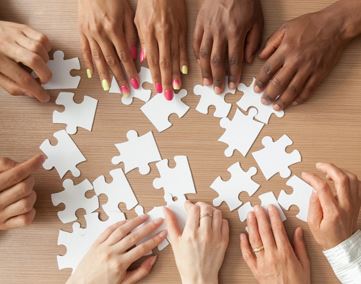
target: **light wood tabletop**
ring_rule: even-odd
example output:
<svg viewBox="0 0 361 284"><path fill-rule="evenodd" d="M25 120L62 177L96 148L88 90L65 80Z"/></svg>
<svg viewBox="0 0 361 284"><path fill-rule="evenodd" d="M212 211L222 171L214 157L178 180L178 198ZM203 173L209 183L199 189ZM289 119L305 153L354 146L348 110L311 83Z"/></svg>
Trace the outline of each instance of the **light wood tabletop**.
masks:
<svg viewBox="0 0 361 284"><path fill-rule="evenodd" d="M158 133L140 111L141 101L136 101L131 107L120 104L120 95L110 95L102 92L98 78L86 79L85 72L81 70L82 79L79 88L75 90L77 102L86 94L100 100L92 133L81 129L72 137L88 160L79 165L82 175L74 180L78 182L85 178L92 180L101 175L109 177L109 171L117 167L111 164L111 159L117 152L113 144L125 141L127 130L136 129L141 135L149 130L153 131L163 158L171 159L176 155L188 155L197 190L197 195L190 195L189 199L210 202L218 195L208 187L219 174L225 179L229 178L227 167L239 160L246 169L255 164L251 154L244 158L237 154L227 159L223 153L226 145L217 141L223 131L219 126L219 120L210 115L202 115L194 110L199 98L192 93L193 86L201 81L200 72L191 51L192 32L201 1L188 0L189 30L189 53L191 60L191 73L183 80L189 95L184 100L191 108L187 115L181 119L171 115L172 127L163 133ZM330 161L361 176L361 40L356 40L346 49L340 62L310 101L303 105L288 109L283 120L273 116L250 151L254 151L261 148L261 137L269 135L276 139L287 133L295 143L289 149L298 149L302 155L302 162L292 167L293 173L298 175L303 171L313 171L316 161ZM71 270L58 271L56 255L66 253L65 247L57 246L58 229L71 230L71 224L64 225L58 220L56 212L63 209L62 204L57 208L52 205L49 194L62 190L62 182L54 171L40 171L36 174L37 214L34 224L26 228L0 233L0 283L64 283ZM6 156L21 161L39 152L39 144L47 138L56 143L51 134L65 126L52 124L52 112L58 108L54 102L57 92L52 92L52 102L42 105L29 98L0 94L0 156ZM28 1L24 0L2 0L0 4L0 19L25 23L46 34L50 39L54 50L64 50L66 57L81 57L77 19L77 1L71 0ZM239 233L245 230L245 224L240 222L236 211L229 212L226 206L221 205L224 215L230 220L231 230L230 244L220 275L221 283L255 283L253 276L241 257L239 246ZM262 1L265 18L265 38L284 22L297 16L322 9L334 1L328 0L290 0ZM290 235L296 226L303 227L312 264L312 283L338 283L306 225L295 218L298 209L294 207L285 212L288 218L285 223ZM152 186L152 181L158 175L156 168L152 163L150 175L142 176L136 171L130 172L127 176L139 200L146 210L164 203L161 190L155 190ZM159 254L159 259L152 272L142 283L178 283L179 279L170 246ZM278 196L281 189L292 190L285 185L285 180L277 176L266 182L259 170L255 180L263 186L255 196L250 199L253 204L259 204L258 195L271 190ZM263 62L257 60L253 65L245 67L243 82L249 84ZM227 101L235 103L242 95L238 92L235 96L228 96ZM80 210L76 213L83 225L84 212ZM129 218L135 213L128 213L122 205L121 206ZM247 195L241 194L241 199L248 201ZM237 108L233 103L231 117ZM68 173L64 178L74 178Z"/></svg>

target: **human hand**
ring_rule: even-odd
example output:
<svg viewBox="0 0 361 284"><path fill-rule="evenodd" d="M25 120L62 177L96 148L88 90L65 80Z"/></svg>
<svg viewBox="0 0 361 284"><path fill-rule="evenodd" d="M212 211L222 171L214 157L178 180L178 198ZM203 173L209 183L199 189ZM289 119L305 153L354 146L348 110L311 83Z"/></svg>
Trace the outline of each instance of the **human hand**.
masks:
<svg viewBox="0 0 361 284"><path fill-rule="evenodd" d="M180 90L182 84L180 72L185 75L188 74L187 43L187 22L186 5L184 0L174 0L170 1L164 0L138 0L135 21L141 44L141 50L140 59L141 63L146 57L151 72L155 90L159 93L164 92L166 100L172 100L174 95L173 90Z"/></svg>
<svg viewBox="0 0 361 284"><path fill-rule="evenodd" d="M138 282L149 274L157 258L156 256L150 256L145 259L138 268L129 271L129 268L132 264L143 257L162 242L166 236L166 232L162 231L150 239L140 244L139 243L146 237L151 235L162 223L164 219L157 219L146 224L138 228L137 227L143 224L148 218L147 214L132 219L119 222L111 226L106 230L102 234L91 247L75 271L68 280L66 284L89 283L101 283L108 284L113 283L115 284L122 283L126 284Z"/></svg>
<svg viewBox="0 0 361 284"><path fill-rule="evenodd" d="M181 232L175 215L170 209L165 207L165 217L167 225L169 238L173 251L177 267L183 283L208 283L206 284L218 283L218 274L223 262L224 257L229 241L229 232L228 221L222 218L222 212L212 207L205 203L199 202L195 205L188 201L184 204L187 212L187 220L183 232Z"/></svg>
<svg viewBox="0 0 361 284"><path fill-rule="evenodd" d="M92 77L94 64L98 72L103 90L108 91L110 87L109 68L114 75L123 95L129 95L130 92L128 80L134 89L139 89L139 77L136 68L135 62L137 55L137 34L133 23L134 13L128 1L126 0L97 0L91 1L83 0L79 0L79 16L81 35L82 52L87 70L88 79Z"/></svg>
<svg viewBox="0 0 361 284"><path fill-rule="evenodd" d="M356 175L344 170L342 170L331 164L321 163L316 164L317 169L326 175L328 182L313 174L307 173L302 174L303 179L311 185L316 191L311 195L308 217L308 223L311 231L317 243L325 250L332 248L350 237L357 229L357 221L360 209L361 201L361 184ZM335 189L332 189L330 183L332 184Z"/></svg>
<svg viewBox="0 0 361 284"><path fill-rule="evenodd" d="M294 233L293 247L288 238L287 233L281 219L277 208L271 205L268 209L268 217L266 211L261 207L257 205L254 212L250 212L247 219L247 224L249 232L249 240L245 232L240 235L240 244L243 257L245 261L254 275L258 283L283 283L302 284L311 283L310 276L310 264L303 238L303 232L301 228L297 228Z"/></svg>
<svg viewBox="0 0 361 284"><path fill-rule="evenodd" d="M198 15L193 40L193 47L194 53L200 65L204 85L214 85L216 93L221 94L225 87L225 76L229 74L229 88L233 90L238 86L241 77L243 62L252 63L256 52L261 42L264 22L261 4L259 0L204 0Z"/></svg>
<svg viewBox="0 0 361 284"><path fill-rule="evenodd" d="M36 200L36 192L33 190L35 182L34 178L32 175L35 171L39 169L44 161L44 157L41 155L37 155L32 158L20 164L8 158L0 158L0 230L6 230L31 224L35 216L36 210L33 208Z"/></svg>
<svg viewBox="0 0 361 284"><path fill-rule="evenodd" d="M41 83L45 83L49 81L52 75L50 70L47 65L49 58L48 53L51 49L50 43L46 36L41 33L36 31L25 25L10 22L0 21L0 86L11 95L16 96L26 96L33 97L42 102L48 102L50 98L49 94L44 90L36 79L32 77L31 73L19 64L21 64L35 72Z"/></svg>

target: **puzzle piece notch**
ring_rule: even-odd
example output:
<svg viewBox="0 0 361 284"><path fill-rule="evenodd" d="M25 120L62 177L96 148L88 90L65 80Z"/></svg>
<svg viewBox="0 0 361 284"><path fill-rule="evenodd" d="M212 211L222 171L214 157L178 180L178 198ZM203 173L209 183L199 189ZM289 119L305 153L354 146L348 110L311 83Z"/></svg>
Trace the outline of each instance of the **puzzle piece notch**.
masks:
<svg viewBox="0 0 361 284"><path fill-rule="evenodd" d="M183 89L177 94L175 94L173 100L171 101L166 100L164 94L159 94L154 96L147 102L141 107L141 110L148 119L159 132L161 132L167 129L173 125L169 121L169 116L172 114L177 114L178 118L182 118L189 110L189 106L184 103L182 99L187 96L187 91Z"/></svg>
<svg viewBox="0 0 361 284"><path fill-rule="evenodd" d="M123 161L125 174L136 168L140 169L139 170L140 174L145 175L150 172L150 163L160 161L161 157L155 140L152 132L150 131L140 137L135 130L130 130L127 134L128 141L114 145L119 150L120 155L112 157L112 163L115 165Z"/></svg>
<svg viewBox="0 0 361 284"><path fill-rule="evenodd" d="M143 88L143 84L147 82L152 84L152 79L151 74L149 69L145 67L141 67L139 74L140 82L140 87L137 89L132 88L129 95L127 96L122 96L121 100L122 104L126 105L130 105L134 102L134 98L136 98L144 102L146 102L150 99L151 95L151 90ZM122 93L116 80L114 76L112 79L111 86L109 92L110 93L115 93L120 94Z"/></svg>
<svg viewBox="0 0 361 284"><path fill-rule="evenodd" d="M91 132L95 116L98 101L93 98L88 96L84 96L82 103L78 104L74 102L74 93L68 92L60 92L57 98L56 103L58 105L63 105L65 109L63 112L53 111L53 123L62 123L66 124L66 131L70 134L74 134L77 132L77 128L81 127Z"/></svg>
<svg viewBox="0 0 361 284"><path fill-rule="evenodd" d="M217 140L228 145L224 153L226 157L231 157L236 149L238 151L245 157L246 156L263 128L264 124L253 119L256 114L256 109L250 109L247 115L244 115L238 108L232 120L225 117L220 120L220 126L225 129L224 134Z"/></svg>
<svg viewBox="0 0 361 284"><path fill-rule="evenodd" d="M257 115L254 117L261 122L268 124L270 118L272 114L274 114L281 119L284 115L284 111L275 111L272 105L266 105L262 104L261 99L264 93L255 93L254 88L256 79L254 77L252 83L249 87L242 83L239 85L238 90L244 94L241 98L237 103L238 107L245 111L252 107L257 108Z"/></svg>
<svg viewBox="0 0 361 284"><path fill-rule="evenodd" d="M54 193L51 195L51 199L54 206L57 206L62 203L65 205L65 209L57 213L58 217L63 223L67 223L72 222L77 220L76 211L81 208L83 208L87 214L94 212L99 206L99 202L97 197L95 196L88 198L85 196L86 192L90 191L94 188L87 178L80 183L75 185L73 181L67 178L63 183L64 190L60 192Z"/></svg>
<svg viewBox="0 0 361 284"><path fill-rule="evenodd" d="M232 211L242 205L242 201L239 200L239 194L242 192L247 192L249 196L253 196L258 189L259 189L260 185L253 181L252 178L257 172L257 169L254 167L250 167L247 172L243 170L239 162L236 162L227 169L231 176L228 181L223 181L221 177L217 177L210 187L220 195L213 200L213 205L217 207L223 202L227 204L231 212Z"/></svg>
<svg viewBox="0 0 361 284"><path fill-rule="evenodd" d="M294 150L290 153L286 152L287 147L293 144L293 141L286 135L284 135L274 142L271 137L267 136L262 139L263 149L257 151L252 153L253 156L267 181L278 172L282 178L288 178L291 174L291 170L288 168L292 165L301 162L302 157L298 150Z"/></svg>
<svg viewBox="0 0 361 284"><path fill-rule="evenodd" d="M287 194L284 190L281 191L278 200L279 204L287 211L293 205L297 206L299 210L298 214L295 216L299 219L307 223L307 219L309 208L309 201L311 197L313 191L314 191L312 187L300 178L294 175L287 181L287 185L293 188L293 192L291 194Z"/></svg>
<svg viewBox="0 0 361 284"><path fill-rule="evenodd" d="M63 89L74 89L78 88L81 76L73 76L69 73L73 70L80 70L80 63L79 58L76 57L71 59L64 59L64 52L59 50L54 52L53 59L48 61L48 67L52 73L52 77L48 83L42 85L44 89L48 90Z"/></svg>
<svg viewBox="0 0 361 284"><path fill-rule="evenodd" d="M61 179L69 170L76 177L80 177L80 172L77 166L80 163L85 161L85 158L71 138L65 130L61 130L54 133L53 135L58 141L57 145L52 145L48 139L44 141L40 146L41 151L48 157L43 164L44 169L49 170L55 168Z"/></svg>
<svg viewBox="0 0 361 284"><path fill-rule="evenodd" d="M192 175L187 156L175 156L174 160L176 163L176 165L173 169L168 166L168 159L162 160L156 164L158 170L161 177L154 179L153 183L153 187L157 189L164 188L164 194L169 194L173 197L182 198L187 194L197 193L196 191Z"/></svg>

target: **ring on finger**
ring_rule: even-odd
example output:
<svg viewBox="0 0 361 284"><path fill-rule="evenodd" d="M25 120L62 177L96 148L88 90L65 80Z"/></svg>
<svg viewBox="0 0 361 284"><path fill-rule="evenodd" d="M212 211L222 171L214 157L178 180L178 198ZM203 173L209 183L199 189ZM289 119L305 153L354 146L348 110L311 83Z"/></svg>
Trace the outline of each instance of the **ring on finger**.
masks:
<svg viewBox="0 0 361 284"><path fill-rule="evenodd" d="M205 218L203 217L208 217L212 218L213 216L213 214L209 213L205 213L207 214L202 214L204 215L200 216L200 219Z"/></svg>
<svg viewBox="0 0 361 284"><path fill-rule="evenodd" d="M253 252L256 254L259 253L264 250L264 246L258 246L260 247L253 248Z"/></svg>

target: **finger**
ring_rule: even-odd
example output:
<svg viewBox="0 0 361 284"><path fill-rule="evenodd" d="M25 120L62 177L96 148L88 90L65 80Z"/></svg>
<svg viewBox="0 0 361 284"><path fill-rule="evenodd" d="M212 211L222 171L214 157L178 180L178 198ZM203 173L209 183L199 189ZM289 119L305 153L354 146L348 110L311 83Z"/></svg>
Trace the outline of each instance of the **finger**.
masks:
<svg viewBox="0 0 361 284"><path fill-rule="evenodd" d="M31 176L28 177L28 178L12 187L1 192L0 193L0 210L1 210L18 201L25 198L30 195L33 191L33 188L35 184L35 179Z"/></svg>
<svg viewBox="0 0 361 284"><path fill-rule="evenodd" d="M37 210L33 209L31 211L25 214L19 215L11 218L5 221L4 228L1 228L0 226L0 229L11 229L25 226L30 225L33 221L35 217L36 213L36 211Z"/></svg>
<svg viewBox="0 0 361 284"><path fill-rule="evenodd" d="M202 76L203 81L203 85L209 86L213 84L213 80L210 62L211 54L212 50L213 40L210 34L207 34L206 31L203 35L203 36L199 52L199 57Z"/></svg>
<svg viewBox="0 0 361 284"><path fill-rule="evenodd" d="M200 230L205 233L207 234L211 234L212 230L213 210L213 208L207 204L202 202L199 202L195 204L200 207Z"/></svg>
<svg viewBox="0 0 361 284"><path fill-rule="evenodd" d="M310 270L310 262L307 251L303 236L303 232L302 228L299 227L295 229L294 236L294 248L296 256L297 256L301 263L304 269Z"/></svg>
<svg viewBox="0 0 361 284"><path fill-rule="evenodd" d="M148 64L151 71L153 83L156 91L159 94L163 92L163 88L161 80L161 76L159 64L159 54L158 45L156 40L152 34L150 34L146 36L145 49L146 49L148 54L147 59Z"/></svg>
<svg viewBox="0 0 361 284"><path fill-rule="evenodd" d="M49 40L47 36L39 32L34 30L27 26L25 26L23 30L24 34L28 37L38 42L46 48L44 49L48 52L50 52L51 48L51 45Z"/></svg>
<svg viewBox="0 0 361 284"><path fill-rule="evenodd" d="M276 241L277 248L283 249L287 249L292 250L285 228L280 216L279 212L275 206L271 205L268 207L268 211L272 229L275 241Z"/></svg>
<svg viewBox="0 0 361 284"><path fill-rule="evenodd" d="M226 48L226 44L224 39L219 37L214 39L211 56L211 68L214 87L216 93L219 94L223 93L225 80L225 68Z"/></svg>
<svg viewBox="0 0 361 284"><path fill-rule="evenodd" d="M211 226L214 233L221 235L222 231L222 223L223 225L222 212L218 209L214 209L213 212L213 217L212 224Z"/></svg>
<svg viewBox="0 0 361 284"><path fill-rule="evenodd" d="M262 50L259 56L261 59L265 60L269 58L270 56L274 54L274 53L278 48L281 44L285 34L284 30L281 28L271 35L267 40L265 46Z"/></svg>
<svg viewBox="0 0 361 284"><path fill-rule="evenodd" d="M172 56L172 83L173 89L178 91L179 90L181 89L182 84L180 72L181 68L180 69L180 64L179 45L178 38L176 37L174 38L173 39L171 44L172 46L171 52Z"/></svg>
<svg viewBox="0 0 361 284"><path fill-rule="evenodd" d="M146 258L139 267L134 270L128 271L124 280L122 283L125 284L137 283L148 275L151 271L157 259L157 256L151 256L147 258Z"/></svg>
<svg viewBox="0 0 361 284"><path fill-rule="evenodd" d="M257 220L258 228L259 232L262 242L265 247L265 250L271 250L275 248L276 246L274 236L271 227L269 219L264 209L258 205L256 205L255 208L255 213Z"/></svg>
<svg viewBox="0 0 361 284"><path fill-rule="evenodd" d="M244 38L237 36L239 37L231 37L228 43L228 53L229 75L229 88L233 90L237 87L240 81L242 70L243 63L244 59Z"/></svg>
<svg viewBox="0 0 361 284"><path fill-rule="evenodd" d="M49 55L47 50L46 50L44 45L37 41L25 36L20 36L16 39L16 43L23 48L24 48L32 52L33 53L37 54L42 58L44 62L47 62L49 59Z"/></svg>
<svg viewBox="0 0 361 284"><path fill-rule="evenodd" d="M323 78L323 76L315 74L311 74L304 88L301 93L297 98L296 100L296 104L301 104L307 101L313 94L313 93L322 80Z"/></svg>
<svg viewBox="0 0 361 284"><path fill-rule="evenodd" d="M16 216L25 214L29 212L33 209L37 197L35 192L33 190L30 195L25 198L14 203L5 208L1 213L1 219L3 220L7 220L11 218Z"/></svg>
<svg viewBox="0 0 361 284"><path fill-rule="evenodd" d="M97 239L94 243L94 246L96 246L104 242L111 236L113 232L121 226L125 224L127 221L128 220L125 220L118 222L108 227Z"/></svg>
<svg viewBox="0 0 361 284"><path fill-rule="evenodd" d="M174 95L172 85L172 67L171 63L172 59L171 48L171 44L169 40L168 41L168 36L170 31L164 31L164 33L158 35L157 40L158 40L159 50L159 63L161 74L162 85L164 89L164 95L167 100L172 100Z"/></svg>
<svg viewBox="0 0 361 284"><path fill-rule="evenodd" d="M346 170L344 170L344 173L348 176L350 183L350 187L351 201L355 204L353 208L357 208L359 203L359 182L358 177L354 174Z"/></svg>
<svg viewBox="0 0 361 284"><path fill-rule="evenodd" d="M188 65L189 66L188 60L187 41L187 37L185 33L182 33L180 36L179 43L180 59L180 63L181 73L184 75L188 75L189 71Z"/></svg>
<svg viewBox="0 0 361 284"><path fill-rule="evenodd" d="M253 252L247 236L244 232L240 236L240 247L242 254L243 259L251 270L253 272L256 268L256 258Z"/></svg>
<svg viewBox="0 0 361 284"><path fill-rule="evenodd" d="M97 42L93 39L88 38L90 39L88 39L91 51L93 62L94 63L98 73L101 81L103 91L108 91L110 87L109 84L110 81L109 76L108 68L103 54L101 49Z"/></svg>
<svg viewBox="0 0 361 284"><path fill-rule="evenodd" d="M6 76L2 74L0 74L0 87L2 88L8 93L13 96L24 96L26 95L24 91L20 88L18 84L17 84L12 80Z"/></svg>
<svg viewBox="0 0 361 284"><path fill-rule="evenodd" d="M249 240L251 245L253 249L262 247L263 245L259 232L257 221L257 219L254 212L253 211L249 213L247 219L247 224L249 231Z"/></svg>
<svg viewBox="0 0 361 284"><path fill-rule="evenodd" d="M225 219L222 220L222 224L221 233L222 239L226 246L228 246L229 242L229 224L227 220Z"/></svg>
<svg viewBox="0 0 361 284"><path fill-rule="evenodd" d="M124 32L126 40L127 46L128 46L128 50L130 50L131 58L134 60L132 61L136 61L137 57L137 46L138 38L136 30L134 23L132 19L134 18L133 11L131 17L127 16L124 22Z"/></svg>
<svg viewBox="0 0 361 284"><path fill-rule="evenodd" d="M16 184L22 181L28 177L34 172L39 169L44 161L44 156L42 155L36 155L30 159L5 172L0 175L0 192L6 189L11 187Z"/></svg>
<svg viewBox="0 0 361 284"><path fill-rule="evenodd" d="M192 47L194 55L197 60L200 60L200 51L202 40L204 33L203 25L201 23L198 17L197 20L195 27L193 36Z"/></svg>
<svg viewBox="0 0 361 284"><path fill-rule="evenodd" d="M88 40L86 36L82 33L81 34L81 48L84 61L86 69L86 74L89 80L90 79L91 79L93 75L93 65L91 51L90 45Z"/></svg>
<svg viewBox="0 0 361 284"><path fill-rule="evenodd" d="M323 218L323 214L322 209L318 196L316 192L313 192L310 198L309 209L308 214L307 221L310 227L315 228L319 228Z"/></svg>
<svg viewBox="0 0 361 284"><path fill-rule="evenodd" d="M262 38L263 24L255 24L252 28L248 33L246 38L245 51L245 57L247 61L249 64L253 63L255 55L259 48L262 40Z"/></svg>
<svg viewBox="0 0 361 284"><path fill-rule="evenodd" d="M8 170L14 167L18 164L17 162L9 158L3 157L4 158L0 158L0 173Z"/></svg>
<svg viewBox="0 0 361 284"><path fill-rule="evenodd" d="M193 234L197 231L199 227L200 217L200 207L196 205L193 205L191 202L187 201L186 200L185 207L187 211L187 218L185 226L183 231L183 235L186 231L186 233Z"/></svg>
<svg viewBox="0 0 361 284"><path fill-rule="evenodd" d="M166 207L164 207L164 213L167 226L168 235L169 241L170 239L171 244L175 244L176 240L178 239L181 234L181 232L179 226L178 221L175 214L174 214L172 210Z"/></svg>

